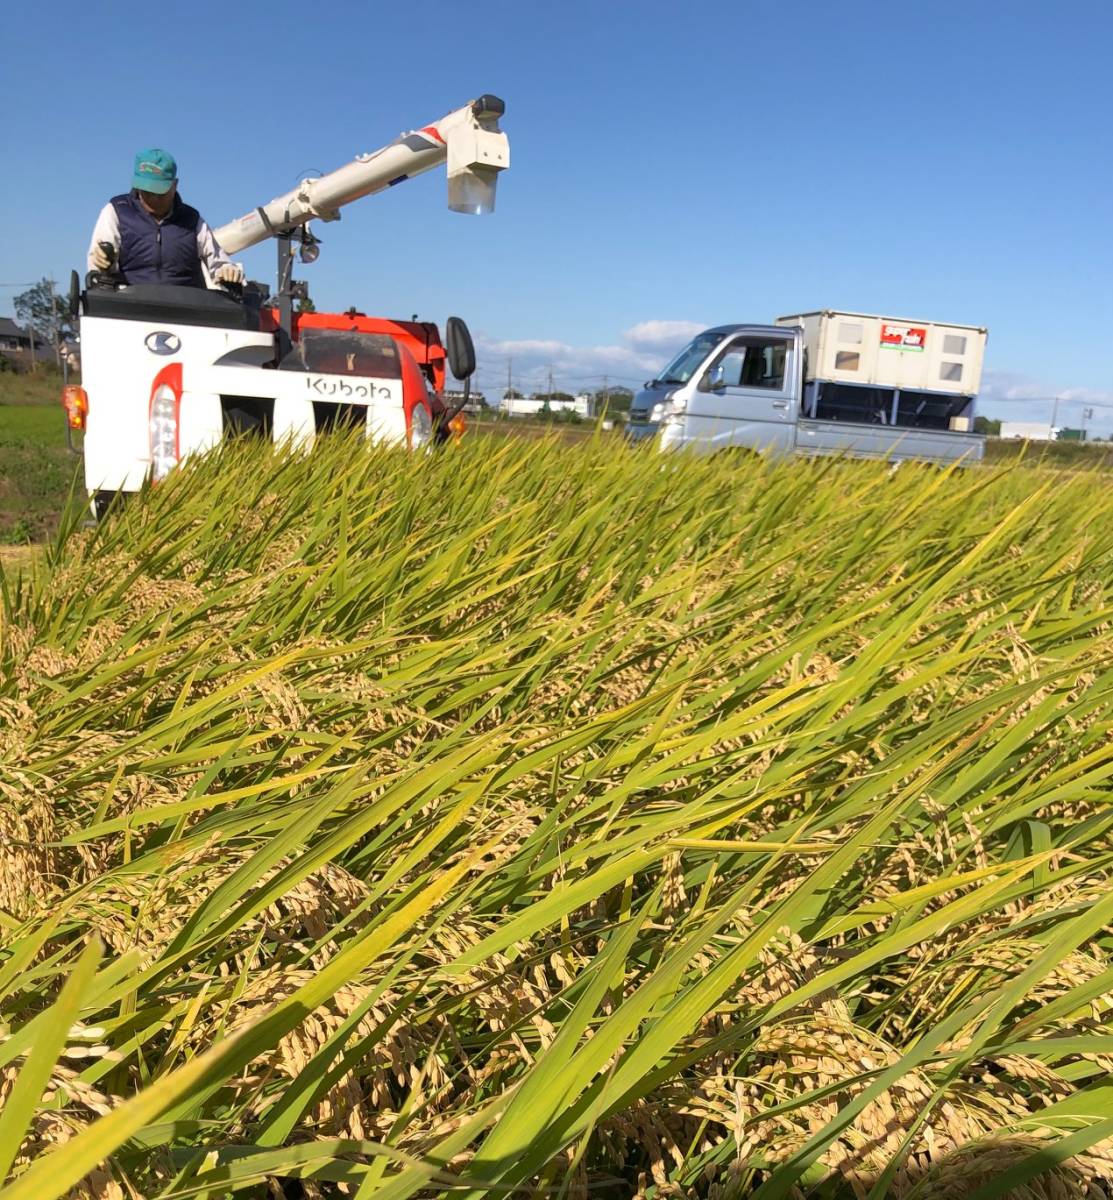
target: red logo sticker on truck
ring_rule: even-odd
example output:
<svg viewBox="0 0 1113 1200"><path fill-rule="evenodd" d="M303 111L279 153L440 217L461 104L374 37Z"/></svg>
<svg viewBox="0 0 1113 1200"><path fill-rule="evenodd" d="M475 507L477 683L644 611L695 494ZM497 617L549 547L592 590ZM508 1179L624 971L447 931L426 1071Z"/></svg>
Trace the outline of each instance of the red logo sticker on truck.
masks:
<svg viewBox="0 0 1113 1200"><path fill-rule="evenodd" d="M882 347L916 351L923 351L925 347L927 328L896 325L883 323L881 326L880 343Z"/></svg>

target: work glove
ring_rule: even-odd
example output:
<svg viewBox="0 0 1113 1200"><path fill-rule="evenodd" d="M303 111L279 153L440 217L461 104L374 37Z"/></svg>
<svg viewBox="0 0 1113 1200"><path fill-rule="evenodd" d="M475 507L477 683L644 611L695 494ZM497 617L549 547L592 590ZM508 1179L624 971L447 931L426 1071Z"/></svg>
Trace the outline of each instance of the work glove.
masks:
<svg viewBox="0 0 1113 1200"><path fill-rule="evenodd" d="M240 265L234 263L230 263L219 268L215 276L217 283L238 285L243 283L244 279L244 272Z"/></svg>
<svg viewBox="0 0 1113 1200"><path fill-rule="evenodd" d="M103 244L98 243L92 252L92 262L95 269L103 271L107 271L112 267L115 257L111 255L103 248Z"/></svg>

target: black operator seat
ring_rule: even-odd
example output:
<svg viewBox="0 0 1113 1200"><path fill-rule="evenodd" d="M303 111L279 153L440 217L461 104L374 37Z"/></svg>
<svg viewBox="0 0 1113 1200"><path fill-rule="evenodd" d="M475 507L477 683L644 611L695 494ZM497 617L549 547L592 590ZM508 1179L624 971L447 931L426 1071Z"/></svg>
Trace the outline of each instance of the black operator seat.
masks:
<svg viewBox="0 0 1113 1200"><path fill-rule="evenodd" d="M258 309L240 302L221 290L177 285L143 283L114 288L89 288L84 295L83 312L85 316L163 324L202 326L238 330L259 330Z"/></svg>

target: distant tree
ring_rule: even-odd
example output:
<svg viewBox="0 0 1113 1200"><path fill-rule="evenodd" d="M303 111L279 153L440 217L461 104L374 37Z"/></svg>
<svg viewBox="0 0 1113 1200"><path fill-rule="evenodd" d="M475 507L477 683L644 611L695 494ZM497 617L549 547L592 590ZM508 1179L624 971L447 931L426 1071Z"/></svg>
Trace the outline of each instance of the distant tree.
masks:
<svg viewBox="0 0 1113 1200"><path fill-rule="evenodd" d="M513 388L508 388L503 393L503 400L518 400L524 398L523 394L519 391Z"/></svg>
<svg viewBox="0 0 1113 1200"><path fill-rule="evenodd" d="M315 304L309 296L305 296L297 301L296 306L296 311L300 313L313 313L317 311Z"/></svg>
<svg viewBox="0 0 1113 1200"><path fill-rule="evenodd" d="M1001 420L992 420L981 416L977 416L974 422L974 432L989 436L999 436L1001 428Z"/></svg>
<svg viewBox="0 0 1113 1200"><path fill-rule="evenodd" d="M45 277L29 289L15 296L13 306L18 319L26 326L33 330L38 341L56 348L60 339L62 328L67 318L66 304L60 296L53 295L52 282Z"/></svg>
<svg viewBox="0 0 1113 1200"><path fill-rule="evenodd" d="M629 412L634 394L631 389L623 387L614 387L604 390L600 390L594 393L595 409L601 413L605 407L608 413Z"/></svg>

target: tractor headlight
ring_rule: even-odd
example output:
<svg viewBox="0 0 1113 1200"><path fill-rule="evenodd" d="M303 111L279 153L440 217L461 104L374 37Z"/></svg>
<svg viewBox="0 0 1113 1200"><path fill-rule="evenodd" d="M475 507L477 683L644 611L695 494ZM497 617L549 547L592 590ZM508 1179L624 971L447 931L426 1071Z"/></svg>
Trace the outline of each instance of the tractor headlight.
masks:
<svg viewBox="0 0 1113 1200"><path fill-rule="evenodd" d="M155 389L151 402L149 425L150 450L152 467L152 476L155 481L162 480L179 461L179 399L173 388L164 383Z"/></svg>
<svg viewBox="0 0 1113 1200"><path fill-rule="evenodd" d="M411 411L409 435L410 449L419 449L429 444L432 438L432 423L429 411L423 403L416 403Z"/></svg>

